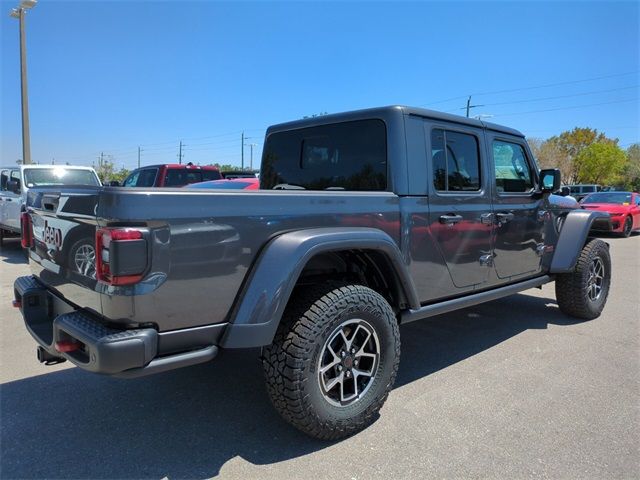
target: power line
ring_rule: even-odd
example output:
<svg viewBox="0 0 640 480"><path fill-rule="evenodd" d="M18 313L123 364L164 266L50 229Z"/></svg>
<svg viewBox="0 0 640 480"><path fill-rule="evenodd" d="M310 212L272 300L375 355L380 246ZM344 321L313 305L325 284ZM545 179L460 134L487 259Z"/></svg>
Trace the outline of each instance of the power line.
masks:
<svg viewBox="0 0 640 480"><path fill-rule="evenodd" d="M628 102L637 101L638 99L637 97L635 98L627 99L615 101L598 103L592 104L563 107L549 109L537 110L522 112L516 112L501 114L495 114L494 117L511 116L535 113L549 112L556 111L567 110L583 108L595 106L624 103Z"/></svg>
<svg viewBox="0 0 640 480"><path fill-rule="evenodd" d="M634 71L614 74L588 78L575 80L552 83L511 89L507 89L474 93L470 96L494 95L492 94L510 93L552 87L557 86L577 84L604 79L628 76L634 74L638 74L640 70L636 70ZM466 98L470 95L461 95L453 97L423 104L424 106L435 105L461 99Z"/></svg>
<svg viewBox="0 0 640 480"><path fill-rule="evenodd" d="M602 93L606 93L631 89L638 88L640 85L636 85L627 87L612 89L593 91L574 94L539 98L522 100L505 102L491 103L485 104L485 106L494 106L516 104L550 100L576 97Z"/></svg>

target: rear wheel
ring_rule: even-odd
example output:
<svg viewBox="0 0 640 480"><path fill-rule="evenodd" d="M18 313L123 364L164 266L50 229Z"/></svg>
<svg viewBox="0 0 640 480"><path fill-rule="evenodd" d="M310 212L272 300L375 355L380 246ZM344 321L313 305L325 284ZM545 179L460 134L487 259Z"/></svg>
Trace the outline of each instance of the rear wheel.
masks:
<svg viewBox="0 0 640 480"><path fill-rule="evenodd" d="M597 318L601 313L606 303L611 283L611 262L609 250L606 243L598 239L593 239L586 244L580 254L574 272L558 275L555 283L556 297L561 311L571 316L587 320Z"/></svg>
<svg viewBox="0 0 640 480"><path fill-rule="evenodd" d="M388 396L396 377L400 353L400 341L397 321L391 308L384 298L375 291L360 285L338 286L317 286L298 291L288 306L273 343L264 349L262 360L269 395L273 404L284 419L303 432L320 439L337 439L356 433L371 424Z"/></svg>
<svg viewBox="0 0 640 480"><path fill-rule="evenodd" d="M623 237L628 237L631 235L633 227L633 221L631 216L627 216L624 223L622 234Z"/></svg>

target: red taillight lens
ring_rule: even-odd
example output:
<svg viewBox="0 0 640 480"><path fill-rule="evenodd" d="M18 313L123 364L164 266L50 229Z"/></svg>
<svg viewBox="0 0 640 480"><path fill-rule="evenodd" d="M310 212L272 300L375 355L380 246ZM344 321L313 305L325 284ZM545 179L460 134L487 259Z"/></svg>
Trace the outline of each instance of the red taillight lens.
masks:
<svg viewBox="0 0 640 480"><path fill-rule="evenodd" d="M30 248L32 244L33 237L32 232L32 228L31 217L27 212L23 212L20 217L21 229L21 244L23 248Z"/></svg>
<svg viewBox="0 0 640 480"><path fill-rule="evenodd" d="M142 231L134 228L104 228L96 230L96 280L116 286L135 284L141 280L146 266L146 244ZM134 254L135 258L133 269L121 265L123 260L120 256L126 257ZM114 270L112 266L116 261L120 261L118 268ZM128 244L135 248L127 249ZM118 251L119 255L114 252Z"/></svg>

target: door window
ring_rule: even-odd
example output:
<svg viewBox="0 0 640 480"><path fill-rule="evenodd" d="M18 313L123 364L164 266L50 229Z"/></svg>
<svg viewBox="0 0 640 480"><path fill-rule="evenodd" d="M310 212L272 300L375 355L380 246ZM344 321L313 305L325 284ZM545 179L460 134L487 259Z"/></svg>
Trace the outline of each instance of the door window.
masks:
<svg viewBox="0 0 640 480"><path fill-rule="evenodd" d="M7 187L7 183L9 179L9 170L3 170L0 174L0 190L2 191L6 191Z"/></svg>
<svg viewBox="0 0 640 480"><path fill-rule="evenodd" d="M493 155L495 170L496 188L498 193L516 192L519 193L528 192L533 190L533 175L524 150L522 146L518 144L499 140L494 140L493 145Z"/></svg>
<svg viewBox="0 0 640 480"><path fill-rule="evenodd" d="M477 138L473 135L439 129L433 129L431 137L434 188L438 191L446 192L457 191L480 191L480 164L478 144Z"/></svg>
<svg viewBox="0 0 640 480"><path fill-rule="evenodd" d="M138 171L133 173L127 177L123 184L124 187L135 187L140 173L140 171Z"/></svg>
<svg viewBox="0 0 640 480"><path fill-rule="evenodd" d="M153 168L151 169L145 169L141 170L135 184L136 187L154 187L157 171L157 169Z"/></svg>

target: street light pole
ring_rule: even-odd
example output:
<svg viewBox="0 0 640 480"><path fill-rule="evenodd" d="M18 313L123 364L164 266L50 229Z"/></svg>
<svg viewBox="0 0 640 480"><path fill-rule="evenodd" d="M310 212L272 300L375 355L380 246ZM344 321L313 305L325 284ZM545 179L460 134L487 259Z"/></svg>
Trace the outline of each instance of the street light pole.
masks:
<svg viewBox="0 0 640 480"><path fill-rule="evenodd" d="M27 79L26 48L25 23L25 16L26 10L35 6L38 0L22 0L17 8L14 8L10 14L13 17L19 19L20 53L21 77L21 99L22 121L22 130L23 164L31 164L29 123L28 102Z"/></svg>

